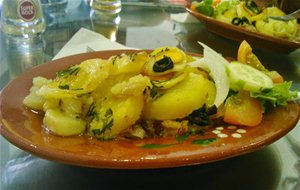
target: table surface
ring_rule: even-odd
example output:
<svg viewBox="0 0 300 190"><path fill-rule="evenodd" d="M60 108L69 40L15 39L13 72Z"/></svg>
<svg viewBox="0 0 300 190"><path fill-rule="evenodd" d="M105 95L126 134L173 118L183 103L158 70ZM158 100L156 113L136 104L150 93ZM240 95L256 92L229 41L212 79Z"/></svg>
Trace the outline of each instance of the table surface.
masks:
<svg viewBox="0 0 300 190"><path fill-rule="evenodd" d="M199 189L203 188L210 189L259 189L266 190L271 189L300 190L300 121L297 126L286 136L266 147L253 153L208 164L166 169L130 170L117 170L86 168L68 165L42 159L21 150L11 144L1 136L0 140L1 146L1 189L5 190L28 189L32 190L41 189L143 189ZM120 15L120 24L107 27L90 19L90 8L87 1L69 0L68 4L58 15L46 15L47 27L45 32L40 40L33 42L30 46L21 44L12 43L9 38L0 33L0 89L4 88L6 84L27 69L51 60L72 36L82 27L95 31L126 46L144 49L153 49L164 45L175 46L189 52L202 53L202 49L196 41L202 41L217 51L222 52L224 56L235 57L239 43L221 37L209 32L201 22L183 23L174 21L172 15L185 12L185 8L170 5L162 6L151 4L139 3L135 1L124 3ZM254 51L268 69L279 71L286 80L294 80L293 88L300 90L300 49L290 53L286 54L255 48Z"/></svg>

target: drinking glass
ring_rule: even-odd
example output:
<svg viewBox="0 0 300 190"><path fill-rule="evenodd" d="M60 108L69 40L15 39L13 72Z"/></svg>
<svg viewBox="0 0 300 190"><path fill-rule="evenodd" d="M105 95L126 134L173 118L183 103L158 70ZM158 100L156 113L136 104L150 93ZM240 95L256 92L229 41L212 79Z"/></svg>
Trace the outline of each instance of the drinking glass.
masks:
<svg viewBox="0 0 300 190"><path fill-rule="evenodd" d="M92 0L91 2L91 6L94 11L98 14L105 15L118 15L120 13L121 9L121 0Z"/></svg>
<svg viewBox="0 0 300 190"><path fill-rule="evenodd" d="M96 14L98 13L93 12L92 11L90 15L92 30L100 34L101 34L112 41L116 41L117 39L118 30L120 22L121 19L119 15L117 15L112 17Z"/></svg>
<svg viewBox="0 0 300 190"><path fill-rule="evenodd" d="M51 26L60 23L64 23L66 18L66 11L68 3L68 0L40 0L41 4L44 14L47 25L47 26ZM76 0L72 0L74 1Z"/></svg>

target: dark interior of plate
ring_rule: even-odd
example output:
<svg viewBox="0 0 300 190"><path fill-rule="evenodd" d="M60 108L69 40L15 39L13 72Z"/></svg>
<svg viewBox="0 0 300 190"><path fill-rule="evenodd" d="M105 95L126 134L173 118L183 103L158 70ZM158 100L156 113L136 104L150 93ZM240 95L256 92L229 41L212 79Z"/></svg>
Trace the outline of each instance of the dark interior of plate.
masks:
<svg viewBox="0 0 300 190"><path fill-rule="evenodd" d="M212 162L248 153L264 147L270 144L283 136L296 126L300 113L300 106L296 103L291 103L284 107L279 107L265 114L263 121L259 126L243 128L244 127L233 128L230 126L219 126L220 128L210 128L205 131L203 135L199 135L179 140L174 137L137 140L118 139L109 141L102 141L83 135L79 136L67 137L56 136L48 133L43 127L42 122L43 115L35 113L25 108L22 104L23 99L27 95L32 84L32 79L37 76L41 76L49 78L53 78L58 70L64 69L71 65L78 64L84 60L92 58L107 58L113 55L137 52L134 50L115 50L111 51L94 52L76 55L52 61L29 70L8 84L3 90L0 97L0 106L1 134L11 143L24 150L40 157L51 160L74 165L102 168L125 168L129 169L146 168L160 168L184 166ZM213 131L218 130L225 134L226 138L220 138ZM243 129L241 133L237 133L237 129Z"/></svg>
<svg viewBox="0 0 300 190"><path fill-rule="evenodd" d="M252 45L256 47L283 53L289 53L299 48L300 48L300 42L292 41L286 39L278 38L266 35L261 33L255 32L245 29L241 27L226 23L204 15L196 11L194 11L187 7L187 11L194 16L205 25L208 30L214 33L229 39L240 42L245 40ZM300 25L299 28L300 30Z"/></svg>

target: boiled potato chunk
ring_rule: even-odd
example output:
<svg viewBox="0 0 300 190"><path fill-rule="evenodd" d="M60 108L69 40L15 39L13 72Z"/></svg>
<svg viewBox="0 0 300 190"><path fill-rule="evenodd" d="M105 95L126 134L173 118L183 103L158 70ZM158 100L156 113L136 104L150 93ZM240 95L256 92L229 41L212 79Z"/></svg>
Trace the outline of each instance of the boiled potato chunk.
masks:
<svg viewBox="0 0 300 190"><path fill-rule="evenodd" d="M161 89L167 89L172 87L179 83L186 78L189 72L187 71L183 71L185 72L180 72L175 74L173 77L168 80L160 81L152 81L153 84Z"/></svg>
<svg viewBox="0 0 300 190"><path fill-rule="evenodd" d="M289 22L280 21L273 19L269 19L268 22L261 20L257 21L256 26L256 27L258 31L267 35L283 38L289 39L291 40L296 36L298 28L297 20L296 19L288 21Z"/></svg>
<svg viewBox="0 0 300 190"><path fill-rule="evenodd" d="M61 109L66 113L72 116L79 116L81 114L82 110L82 102L78 99L66 98L68 99L61 99Z"/></svg>
<svg viewBox="0 0 300 190"><path fill-rule="evenodd" d="M155 49L150 55L155 56L156 60L156 61L161 59L165 56L167 56L171 58L174 63L174 64L178 64L186 61L186 55L183 51L178 48L174 47L169 47L165 46L167 47L163 47Z"/></svg>
<svg viewBox="0 0 300 190"><path fill-rule="evenodd" d="M215 88L214 83L205 78L201 75L190 73L189 74L186 79L177 85L169 89L164 92L160 96L153 100L146 102L143 111L142 117L145 119L154 119L161 120L176 119L185 117L191 113L195 110L201 107L206 103L210 103L214 100L215 92Z"/></svg>
<svg viewBox="0 0 300 190"><path fill-rule="evenodd" d="M35 110L43 110L43 105L45 101L46 100L42 97L35 94L37 93L33 92L32 92L28 95L27 95L23 101L23 104ZM32 87L32 89L36 89L36 87Z"/></svg>
<svg viewBox="0 0 300 190"><path fill-rule="evenodd" d="M86 122L81 119L72 117L58 109L48 109L45 114L43 121L44 123L51 132L57 135L64 136L69 136L76 135L80 134L84 132L86 128Z"/></svg>
<svg viewBox="0 0 300 190"><path fill-rule="evenodd" d="M30 94L26 96L24 100L23 99L23 104L33 109L38 110L43 110L43 105L45 101L45 99L41 96L40 96L36 93L43 85L47 84L52 80L49 80L43 77L35 77L33 80L33 85L30 90Z"/></svg>
<svg viewBox="0 0 300 190"><path fill-rule="evenodd" d="M81 91L83 90L71 90L63 89L59 88L59 83L58 81L54 81L46 85L44 85L38 90L37 90L36 94L39 96L41 96L47 99L52 99L69 98L73 98L77 96L77 95L81 93L86 93Z"/></svg>
<svg viewBox="0 0 300 190"><path fill-rule="evenodd" d="M143 73L148 76L159 76L174 72L179 72L184 70L186 66L187 61L187 57L185 53L181 50L179 48L173 47L169 47L165 46L167 47L163 47L155 49L150 55L151 58L149 60L144 66ZM167 57L171 59L173 64L172 68L158 72L153 69L155 64L157 66L157 62L162 60Z"/></svg>
<svg viewBox="0 0 300 190"><path fill-rule="evenodd" d="M133 96L126 98L112 98L102 103L99 113L99 117L94 119L90 124L89 130L90 134L99 138L107 139L108 138L112 138L116 136L134 124L139 118L141 114L144 102L142 94L139 96ZM108 114L108 110L110 110L111 114Z"/></svg>
<svg viewBox="0 0 300 190"><path fill-rule="evenodd" d="M138 96L142 95L142 94L146 88L146 87L150 87L151 85L150 79L148 77L140 75L137 75L130 78L126 81L121 82L116 84L113 86L112 85L111 92L112 94L118 96L128 96L132 95L134 96Z"/></svg>
<svg viewBox="0 0 300 190"><path fill-rule="evenodd" d="M112 103L113 116L114 120L114 124L111 130L110 136L115 136L134 124L139 118L141 114L144 102L144 99L142 95L141 96L135 97L129 97L126 99Z"/></svg>
<svg viewBox="0 0 300 190"><path fill-rule="evenodd" d="M34 78L33 79L33 86L39 87L39 88L44 85L49 83L50 82L52 81L43 77L36 77Z"/></svg>
<svg viewBox="0 0 300 190"><path fill-rule="evenodd" d="M145 52L139 52L139 53L131 55L122 54L121 56L114 56L109 59L109 61L114 67L111 73L113 75L125 74L128 73L137 74L141 73L142 70L144 65L149 59L149 57L147 53Z"/></svg>
<svg viewBox="0 0 300 190"><path fill-rule="evenodd" d="M71 78L65 82L70 85L70 89L82 89L88 92L90 92L97 88L98 85L102 82L108 77L111 70L112 69L110 64L105 60L101 59L90 59L83 62L79 65L79 71L76 75L72 75L67 78Z"/></svg>
<svg viewBox="0 0 300 190"><path fill-rule="evenodd" d="M53 99L46 99L43 105L43 111L45 112L48 110L46 109L51 109L58 108L60 103L60 99L56 99L52 98Z"/></svg>
<svg viewBox="0 0 300 190"><path fill-rule="evenodd" d="M37 95L43 96L43 97L48 99L53 98L57 99L62 98L73 98L79 95L88 93L96 89L109 75L112 69L112 65L108 64L107 60L99 59L89 59L76 66L72 66L68 68L57 73L57 78L53 81L43 86L37 91Z"/></svg>

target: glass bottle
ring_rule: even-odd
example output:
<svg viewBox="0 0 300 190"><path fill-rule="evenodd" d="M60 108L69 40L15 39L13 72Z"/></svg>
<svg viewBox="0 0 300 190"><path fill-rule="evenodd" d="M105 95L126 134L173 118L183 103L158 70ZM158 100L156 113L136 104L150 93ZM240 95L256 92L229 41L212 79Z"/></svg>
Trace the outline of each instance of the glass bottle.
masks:
<svg viewBox="0 0 300 190"><path fill-rule="evenodd" d="M13 36L29 37L34 36L40 34L44 32L46 27L42 11L39 0L3 0L2 4L1 21L1 29L5 34Z"/></svg>

